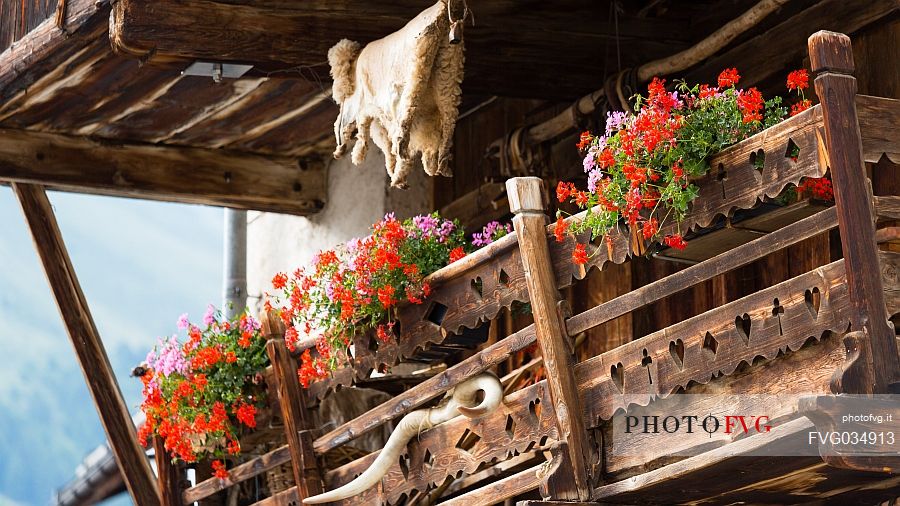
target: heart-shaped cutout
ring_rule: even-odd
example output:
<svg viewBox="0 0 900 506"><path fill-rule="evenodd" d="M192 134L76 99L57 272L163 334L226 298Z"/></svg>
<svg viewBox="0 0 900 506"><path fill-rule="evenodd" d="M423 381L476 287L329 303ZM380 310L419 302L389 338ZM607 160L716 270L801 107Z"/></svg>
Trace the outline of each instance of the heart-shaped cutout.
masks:
<svg viewBox="0 0 900 506"><path fill-rule="evenodd" d="M765 164L765 151L761 149L751 153L749 157L750 164L758 171L761 173L763 171Z"/></svg>
<svg viewBox="0 0 900 506"><path fill-rule="evenodd" d="M818 288L816 286L810 290L806 290L804 294L804 298L808 309L813 318L813 319L817 319L820 307L821 301L821 294Z"/></svg>
<svg viewBox="0 0 900 506"><path fill-rule="evenodd" d="M669 347L669 352L673 360L681 371L684 367L683 363L685 350L683 341L680 339L676 339L675 341L671 341Z"/></svg>
<svg viewBox="0 0 900 506"><path fill-rule="evenodd" d="M611 366L610 375L612 380L617 387L621 394L624 392L624 367L621 362Z"/></svg>
<svg viewBox="0 0 900 506"><path fill-rule="evenodd" d="M735 324L738 333L742 339L745 345L749 345L750 336L752 327L751 317L745 312L743 315L736 317Z"/></svg>

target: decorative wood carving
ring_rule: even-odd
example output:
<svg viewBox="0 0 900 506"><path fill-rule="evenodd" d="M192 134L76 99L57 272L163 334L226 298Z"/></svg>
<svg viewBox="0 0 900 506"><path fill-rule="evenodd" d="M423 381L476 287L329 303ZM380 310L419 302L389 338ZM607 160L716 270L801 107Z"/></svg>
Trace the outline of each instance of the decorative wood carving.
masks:
<svg viewBox="0 0 900 506"><path fill-rule="evenodd" d="M417 491L422 492L442 483L448 477L474 473L483 464L517 455L557 440L556 418L545 382L541 382L509 395L495 412L481 419L473 420L460 417L421 434L418 440L411 443L404 458L391 469L383 480L381 489L375 487L359 497L342 501L343 505L376 503L380 494L387 503L393 504ZM374 453L326 474L325 478L328 488L334 488L348 482L364 470L375 457ZM470 450L461 450L456 443L473 433L479 440Z"/></svg>
<svg viewBox="0 0 900 506"><path fill-rule="evenodd" d="M838 261L644 337L579 364L576 369L585 408L586 423L595 427L600 420L609 420L616 410L626 408L626 395L629 403L645 405L656 397L665 397L680 387L686 387L691 382L706 384L714 375L731 375L741 363L752 364L756 357L773 358L781 351L797 350L810 338L819 339L827 332L842 333L848 330L851 318L842 260ZM783 312L773 315L773 302L776 298ZM672 342L683 351L676 354L671 352Z"/></svg>

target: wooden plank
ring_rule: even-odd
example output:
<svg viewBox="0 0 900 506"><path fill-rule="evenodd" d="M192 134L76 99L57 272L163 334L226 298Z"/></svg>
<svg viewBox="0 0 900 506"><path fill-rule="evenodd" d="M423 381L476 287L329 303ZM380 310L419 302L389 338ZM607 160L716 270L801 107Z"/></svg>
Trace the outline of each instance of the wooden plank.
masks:
<svg viewBox="0 0 900 506"><path fill-rule="evenodd" d="M873 373L872 381L875 392L887 392L891 385L900 381L900 358L892 326L888 326L875 239L874 219L871 207L870 192L865 175L861 137L856 107L856 81L852 74L854 66L849 36L820 30L809 39L811 69L817 73L815 88L821 104L825 128L825 138L831 170L848 283L853 305L857 311L853 326L857 329L864 327L868 333Z"/></svg>
<svg viewBox="0 0 900 506"><path fill-rule="evenodd" d="M131 496L136 504L151 506L160 505L160 497L156 482L143 449L137 441L136 431L86 301L64 243L50 202L42 186L14 183L13 189L20 203L51 289L84 375L112 450Z"/></svg>
<svg viewBox="0 0 900 506"><path fill-rule="evenodd" d="M537 339L540 346L561 439L567 446L572 467L561 471L573 480L563 485L563 489L551 490L555 497L568 500L586 500L590 498L590 488L587 468L591 453L587 439L587 434L581 414L582 409L574 375L574 347L566 327L566 322L559 308L561 297L557 288L547 240L543 181L536 177L509 179L506 184L511 210L514 214L513 223L518 239L519 249L524 266Z"/></svg>
<svg viewBox="0 0 900 506"><path fill-rule="evenodd" d="M439 214L447 219L458 219L465 230L470 232L479 230L490 221L499 220L508 213L508 201L504 198L505 190L504 183L488 182L471 191L442 207Z"/></svg>
<svg viewBox="0 0 900 506"><path fill-rule="evenodd" d="M304 398L301 392L297 375L298 365L288 352L284 339L284 324L276 313L266 313L260 316L263 323L263 334L269 339L266 345L266 350L272 365L287 442L291 455L291 462L294 479L301 499L323 493L321 477L315 455L312 450L312 439L308 431L310 425Z"/></svg>
<svg viewBox="0 0 900 506"><path fill-rule="evenodd" d="M807 343L798 350L788 352L771 360L763 361L729 376L715 378L704 384L691 383L681 394L692 395L693 402L675 402L666 411L666 416L679 416L697 413L765 413L775 425L797 415L797 402L772 402L796 399L798 394L830 393L832 375L843 361L846 354L841 336L828 334L820 341ZM738 434L728 439L724 434L708 435L704 433L700 438L686 434L676 438L666 433L633 434L623 441L621 433L614 435L611 425L603 425L604 470L613 481L618 478L636 475L653 469L693 450L694 454L711 449L716 445L731 444ZM639 417L661 413L660 407L651 403L648 407L630 406L627 415ZM676 411L680 406L685 411Z"/></svg>
<svg viewBox="0 0 900 506"><path fill-rule="evenodd" d="M174 464L171 457L164 447L163 440L160 436L156 435L153 439L153 445L155 452L155 459L157 470L157 479L159 487L161 499L161 506L182 506L182 485L183 481L178 465Z"/></svg>
<svg viewBox="0 0 900 506"><path fill-rule="evenodd" d="M900 100L857 94L856 99L856 105L861 134L864 160L871 163L878 163L884 155L895 163L900 163L900 135L898 135L898 121L900 121Z"/></svg>
<svg viewBox="0 0 900 506"><path fill-rule="evenodd" d="M542 466L536 466L490 484L452 499L438 503L441 506L465 506L494 504L536 489L539 484L538 473Z"/></svg>
<svg viewBox="0 0 900 506"><path fill-rule="evenodd" d="M325 169L321 163L301 164L295 159L205 149L172 147L132 143L114 143L79 137L0 128L0 182L17 182L42 184L52 189L99 194L307 215L317 212L323 207L327 192Z"/></svg>
<svg viewBox="0 0 900 506"><path fill-rule="evenodd" d="M582 332L667 296L672 295L697 283L709 280L743 265L764 257L772 252L814 236L837 225L837 213L833 207L825 210L717 256L700 264L694 265L647 285L643 286L568 319L567 324L569 332L573 335Z"/></svg>
<svg viewBox="0 0 900 506"><path fill-rule="evenodd" d="M300 499L297 491L297 487L292 487L260 501L254 503L250 506L298 506Z"/></svg>

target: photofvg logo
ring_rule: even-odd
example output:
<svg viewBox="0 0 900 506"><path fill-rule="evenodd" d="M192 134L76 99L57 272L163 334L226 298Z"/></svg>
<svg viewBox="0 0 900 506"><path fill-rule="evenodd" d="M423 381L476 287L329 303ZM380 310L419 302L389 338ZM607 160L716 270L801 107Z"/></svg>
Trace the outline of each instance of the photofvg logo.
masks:
<svg viewBox="0 0 900 506"><path fill-rule="evenodd" d="M657 434L661 433L674 434L680 433L687 434L693 434L697 431L701 431L711 435L721 431L730 435L738 431L742 432L743 434L769 432L772 427L769 423L770 415L726 415L708 414L704 416L698 415L668 415L664 416L653 414L655 415L625 415L626 428L625 432L629 434L640 432L644 434Z"/></svg>
<svg viewBox="0 0 900 506"><path fill-rule="evenodd" d="M829 454L854 455L895 455L900 453L900 396L836 396L817 394L735 395L674 394L662 399L645 396L623 396L628 409L614 416L606 434L611 455L622 465L631 460L637 463L667 456L691 456L719 447L740 449L742 454L765 456L815 456ZM734 446L729 445L740 440L749 442Z"/></svg>

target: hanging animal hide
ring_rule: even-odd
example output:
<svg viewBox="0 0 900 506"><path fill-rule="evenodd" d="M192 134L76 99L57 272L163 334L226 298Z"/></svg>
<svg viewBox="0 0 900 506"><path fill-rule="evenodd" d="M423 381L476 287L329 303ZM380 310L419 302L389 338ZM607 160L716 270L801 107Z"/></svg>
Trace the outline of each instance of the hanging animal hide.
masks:
<svg viewBox="0 0 900 506"><path fill-rule="evenodd" d="M451 42L451 23L446 0L441 0L413 19L402 29L361 48L358 43L344 39L330 49L328 55L333 81L332 94L341 110L334 126L337 145L334 155L337 159L344 155L355 129L356 139L351 161L358 166L365 160L369 138L384 152L392 186L405 188L407 176L416 158L420 156L425 173L451 176L450 160L454 128L458 117L464 61L463 44Z"/></svg>

